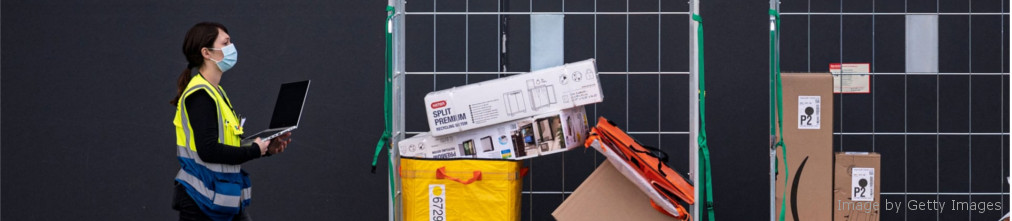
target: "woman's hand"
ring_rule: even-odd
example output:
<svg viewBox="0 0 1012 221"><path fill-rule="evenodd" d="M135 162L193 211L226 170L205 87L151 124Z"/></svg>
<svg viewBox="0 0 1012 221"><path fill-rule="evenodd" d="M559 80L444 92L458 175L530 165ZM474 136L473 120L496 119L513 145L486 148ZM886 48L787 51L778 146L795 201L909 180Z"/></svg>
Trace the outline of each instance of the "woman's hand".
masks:
<svg viewBox="0 0 1012 221"><path fill-rule="evenodd" d="M291 132L286 132L286 133L273 139L269 142L269 145L267 151L268 152L273 155L276 154L283 152L291 141L290 136L291 138Z"/></svg>
<svg viewBox="0 0 1012 221"><path fill-rule="evenodd" d="M260 150L261 154L261 156L265 155L265 154L268 150L268 148L271 143L271 141L267 140L262 140L261 138L257 137L254 141L258 146Z"/></svg>

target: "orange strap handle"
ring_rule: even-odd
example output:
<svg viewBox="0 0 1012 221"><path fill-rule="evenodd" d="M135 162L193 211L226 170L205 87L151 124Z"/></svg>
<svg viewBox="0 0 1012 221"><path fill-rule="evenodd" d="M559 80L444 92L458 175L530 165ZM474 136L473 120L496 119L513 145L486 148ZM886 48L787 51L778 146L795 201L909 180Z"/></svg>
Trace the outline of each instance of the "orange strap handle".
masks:
<svg viewBox="0 0 1012 221"><path fill-rule="evenodd" d="M447 175L446 172L445 166L441 167L436 170L436 179L447 179L455 181L465 185L475 182L473 181L481 180L482 175L481 171L477 170L473 171L473 175L470 179L463 181L461 179L453 177Z"/></svg>

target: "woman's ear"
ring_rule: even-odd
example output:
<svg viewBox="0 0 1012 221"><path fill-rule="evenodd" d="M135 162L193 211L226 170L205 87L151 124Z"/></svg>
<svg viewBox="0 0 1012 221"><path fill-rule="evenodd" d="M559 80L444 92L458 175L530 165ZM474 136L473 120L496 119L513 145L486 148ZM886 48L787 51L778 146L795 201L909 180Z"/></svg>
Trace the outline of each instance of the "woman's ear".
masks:
<svg viewBox="0 0 1012 221"><path fill-rule="evenodd" d="M211 59L211 54L210 50L205 47L206 48L201 48L201 53L204 59Z"/></svg>

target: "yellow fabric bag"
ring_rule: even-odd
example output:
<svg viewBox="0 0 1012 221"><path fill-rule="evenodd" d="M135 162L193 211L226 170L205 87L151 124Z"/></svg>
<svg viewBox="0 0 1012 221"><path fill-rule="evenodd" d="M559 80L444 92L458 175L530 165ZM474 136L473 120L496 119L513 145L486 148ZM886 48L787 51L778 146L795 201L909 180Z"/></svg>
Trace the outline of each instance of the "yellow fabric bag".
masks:
<svg viewBox="0 0 1012 221"><path fill-rule="evenodd" d="M431 221L462 220L491 220L514 221L519 219L522 178L526 173L526 168L522 168L522 161L483 159L437 159L401 158L399 174L401 178L403 215L406 221L427 220Z"/></svg>

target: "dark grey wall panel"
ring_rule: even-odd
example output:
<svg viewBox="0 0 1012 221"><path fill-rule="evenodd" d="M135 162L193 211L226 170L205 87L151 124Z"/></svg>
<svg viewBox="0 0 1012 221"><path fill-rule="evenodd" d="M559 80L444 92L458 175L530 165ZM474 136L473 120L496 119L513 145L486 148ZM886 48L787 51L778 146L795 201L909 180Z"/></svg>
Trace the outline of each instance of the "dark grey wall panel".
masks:
<svg viewBox="0 0 1012 221"><path fill-rule="evenodd" d="M706 110L708 143L710 147L716 212L716 219L760 219L769 215L768 196L769 189L768 112L769 40L768 1L743 1L739 2L709 1L700 5L704 20L706 64L705 68L707 96Z"/></svg>
<svg viewBox="0 0 1012 221"><path fill-rule="evenodd" d="M170 208L173 178L179 167L175 156L173 119L174 107L167 102L175 95L175 80L186 65L180 49L186 30L199 21L218 21L227 26L241 56L237 66L225 74L221 84L227 88L238 112L250 117L248 131L266 128L279 83L308 79L313 80L303 119L286 154L250 162L243 167L252 174L255 196L249 212L258 220L318 220L325 219L378 220L386 216L386 174L368 174L373 148L382 129L383 23L385 1L306 2L110 1L2 1L2 140L2 220L176 220L176 214Z"/></svg>

